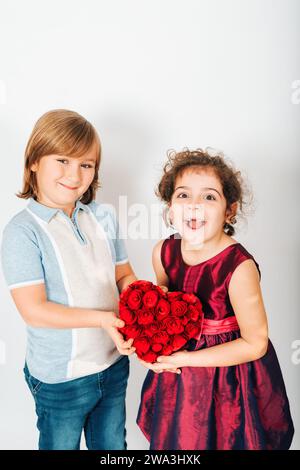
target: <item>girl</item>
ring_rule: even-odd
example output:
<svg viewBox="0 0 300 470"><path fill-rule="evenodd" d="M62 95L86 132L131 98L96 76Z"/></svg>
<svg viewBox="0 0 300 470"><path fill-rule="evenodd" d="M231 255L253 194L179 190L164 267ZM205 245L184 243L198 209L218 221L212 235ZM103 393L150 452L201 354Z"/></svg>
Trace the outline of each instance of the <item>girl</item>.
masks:
<svg viewBox="0 0 300 470"><path fill-rule="evenodd" d="M101 151L99 139L95 129L85 118L74 112L66 110L54 110L43 115L37 122L30 137L25 154L24 186L18 196L29 200L27 207L12 218L4 230L2 246L2 264L5 277L17 308L27 324L28 344L24 371L26 380L34 399L38 421L39 449L78 449L83 428L88 449L125 449L125 397L129 368L128 355L134 351L131 340L125 342L116 328L125 324L117 317L118 293L136 279L129 263L123 242L119 236L117 222L112 212L106 207L94 201L98 185L98 173Z"/></svg>
<svg viewBox="0 0 300 470"><path fill-rule="evenodd" d="M206 152L199 150L191 152L187 150L177 154L171 154L158 189L158 194L168 205L170 222L180 232L157 244L153 253L153 263L158 283L167 285L170 291L178 290L196 294L202 302L205 319L201 337L185 350L174 353L169 357L160 356L155 364L142 363L150 369L144 382L137 422L149 441L151 449L183 449L187 450L222 449L289 449L294 430L282 375L272 343L268 339L267 320L259 284L260 276L258 265L251 254L232 237L238 211L243 209L244 195L240 173L235 171L221 156L212 157ZM167 370L179 374L170 373L156 374Z"/></svg>

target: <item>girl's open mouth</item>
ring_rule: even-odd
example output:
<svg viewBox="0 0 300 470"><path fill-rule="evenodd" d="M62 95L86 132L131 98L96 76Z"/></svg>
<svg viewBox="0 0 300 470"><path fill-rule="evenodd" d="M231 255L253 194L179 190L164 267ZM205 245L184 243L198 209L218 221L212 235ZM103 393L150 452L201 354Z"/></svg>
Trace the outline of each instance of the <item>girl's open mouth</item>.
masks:
<svg viewBox="0 0 300 470"><path fill-rule="evenodd" d="M185 223L189 229L193 230L197 230L202 228L206 223L206 221L205 220L195 219L188 219L184 221L186 222Z"/></svg>

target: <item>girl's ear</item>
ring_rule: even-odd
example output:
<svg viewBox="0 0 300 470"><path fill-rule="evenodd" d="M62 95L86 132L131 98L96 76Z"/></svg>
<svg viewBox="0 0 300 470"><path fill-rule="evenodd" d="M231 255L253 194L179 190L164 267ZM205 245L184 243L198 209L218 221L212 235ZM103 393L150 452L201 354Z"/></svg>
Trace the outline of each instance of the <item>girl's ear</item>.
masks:
<svg viewBox="0 0 300 470"><path fill-rule="evenodd" d="M32 172L36 172L38 168L38 163L34 163L34 165L33 163L30 169Z"/></svg>
<svg viewBox="0 0 300 470"><path fill-rule="evenodd" d="M237 212L238 206L238 202L233 202L235 203L231 204L230 208L226 210L226 222L228 223L232 223L231 220L231 219L235 217Z"/></svg>

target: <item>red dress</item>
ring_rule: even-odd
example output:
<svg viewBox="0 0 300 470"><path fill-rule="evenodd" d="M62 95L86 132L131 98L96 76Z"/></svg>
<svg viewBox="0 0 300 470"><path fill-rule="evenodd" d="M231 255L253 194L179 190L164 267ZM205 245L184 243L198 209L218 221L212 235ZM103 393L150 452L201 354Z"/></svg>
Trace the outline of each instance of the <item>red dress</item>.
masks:
<svg viewBox="0 0 300 470"><path fill-rule="evenodd" d="M143 385L137 423L150 443L150 449L159 450L204 450L208 449L229 450L289 449L292 441L294 429L282 374L273 345L269 340L267 353L260 359L231 367L183 367L181 375L165 372L158 375L149 370ZM181 252L181 240L172 236L164 241L161 252L162 263L169 279L169 289L195 293L201 299L206 324L199 341L189 345L189 349L195 350L207 348L239 338L240 334L228 293L229 282L234 271L239 264L248 259L252 259L259 268L252 255L239 243L232 244L210 259L194 266L187 265L183 260Z"/></svg>

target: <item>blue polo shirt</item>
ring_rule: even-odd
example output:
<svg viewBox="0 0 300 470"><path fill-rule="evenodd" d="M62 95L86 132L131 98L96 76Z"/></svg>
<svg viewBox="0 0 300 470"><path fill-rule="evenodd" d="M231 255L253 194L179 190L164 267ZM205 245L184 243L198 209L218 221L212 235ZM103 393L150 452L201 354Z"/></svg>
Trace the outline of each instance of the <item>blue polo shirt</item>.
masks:
<svg viewBox="0 0 300 470"><path fill-rule="evenodd" d="M29 285L45 284L48 301L68 306L117 312L119 295L115 280L115 265L128 262L125 246L120 234L117 220L113 210L108 205L98 204L94 201L87 205L77 201L72 217L68 217L63 210L48 207L31 198L27 207L12 218L4 229L1 250L3 273L10 290ZM118 360L120 355L108 334L102 328L76 328L70 329L38 328L27 325L27 345L26 360L30 373L39 380L48 383L59 383L102 371Z"/></svg>

